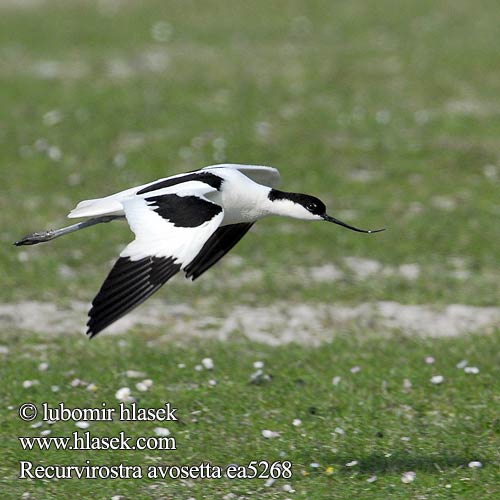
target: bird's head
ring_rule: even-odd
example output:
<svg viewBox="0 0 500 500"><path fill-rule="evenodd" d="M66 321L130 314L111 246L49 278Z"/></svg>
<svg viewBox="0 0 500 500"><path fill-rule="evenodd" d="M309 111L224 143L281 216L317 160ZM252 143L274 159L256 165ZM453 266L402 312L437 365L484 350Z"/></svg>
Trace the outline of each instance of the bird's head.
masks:
<svg viewBox="0 0 500 500"><path fill-rule="evenodd" d="M354 231L366 233L374 233L384 231L384 229L370 230L364 230L350 225L331 216L326 213L326 205L319 199L310 195L299 193L289 193L283 192L273 189L269 194L269 199L274 202L282 206L281 215L286 215L295 218L305 220L322 220L340 225Z"/></svg>

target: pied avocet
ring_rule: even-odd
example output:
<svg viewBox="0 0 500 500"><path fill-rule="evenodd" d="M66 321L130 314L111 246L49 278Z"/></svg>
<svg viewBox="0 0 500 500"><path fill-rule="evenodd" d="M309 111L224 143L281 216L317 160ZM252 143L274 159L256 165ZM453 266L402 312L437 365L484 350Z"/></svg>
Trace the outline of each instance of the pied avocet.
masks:
<svg viewBox="0 0 500 500"><path fill-rule="evenodd" d="M33 233L18 241L16 245L30 245L51 240L66 234L97 224L125 218L136 238L124 248L92 303L89 316L87 333L92 337L147 299L180 270L189 278L196 279L226 254L248 231L255 222L264 217L272 215L286 216L304 220L333 222L358 232L373 233L383 230L361 230L326 214L326 206L316 197L304 194L286 192L276 189L280 178L279 171L273 167L229 164L211 166L195 171L176 175L136 187L102 198L82 201L68 214L70 218L87 217L85 221L60 229Z"/></svg>

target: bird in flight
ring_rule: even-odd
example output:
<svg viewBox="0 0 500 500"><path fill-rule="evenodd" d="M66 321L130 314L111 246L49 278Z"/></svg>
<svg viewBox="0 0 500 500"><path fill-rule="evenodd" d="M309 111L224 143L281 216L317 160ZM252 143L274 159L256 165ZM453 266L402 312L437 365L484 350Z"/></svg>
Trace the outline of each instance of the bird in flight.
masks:
<svg viewBox="0 0 500 500"><path fill-rule="evenodd" d="M325 204L317 198L306 194L286 192L277 189L280 177L279 171L273 167L233 164L225 164L206 167L196 171L176 175L139 186L102 198L82 201L69 213L68 218L87 218L83 221L60 229L33 233L16 242L17 246L41 243L90 226L125 218L136 238L124 248L93 301L89 314L87 333L91 338L147 299L180 270L186 277L195 280L223 257L248 231L257 220L272 215L280 215L304 220L332 222L358 232L373 233L384 230L363 230L345 223L327 214Z"/></svg>

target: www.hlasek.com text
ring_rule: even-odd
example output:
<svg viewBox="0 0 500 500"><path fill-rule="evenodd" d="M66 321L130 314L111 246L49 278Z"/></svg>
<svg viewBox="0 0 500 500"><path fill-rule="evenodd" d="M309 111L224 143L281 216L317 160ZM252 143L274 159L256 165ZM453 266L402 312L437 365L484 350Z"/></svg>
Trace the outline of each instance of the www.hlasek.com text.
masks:
<svg viewBox="0 0 500 500"><path fill-rule="evenodd" d="M97 436L93 435L88 431L82 432L75 431L69 436L24 436L18 437L22 449L27 451L35 449L42 450L148 450L177 450L177 445L175 437L171 436L144 436L136 437L128 436L122 431L115 436Z"/></svg>

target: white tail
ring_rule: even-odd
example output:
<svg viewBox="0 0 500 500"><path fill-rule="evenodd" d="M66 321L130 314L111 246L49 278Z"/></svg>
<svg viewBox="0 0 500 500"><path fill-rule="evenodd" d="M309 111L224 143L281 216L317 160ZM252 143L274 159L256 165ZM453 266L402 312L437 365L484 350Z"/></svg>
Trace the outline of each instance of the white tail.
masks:
<svg viewBox="0 0 500 500"><path fill-rule="evenodd" d="M122 203L118 199L111 197L106 198L94 199L81 201L68 215L69 218L88 217L92 217L106 215L124 215Z"/></svg>

